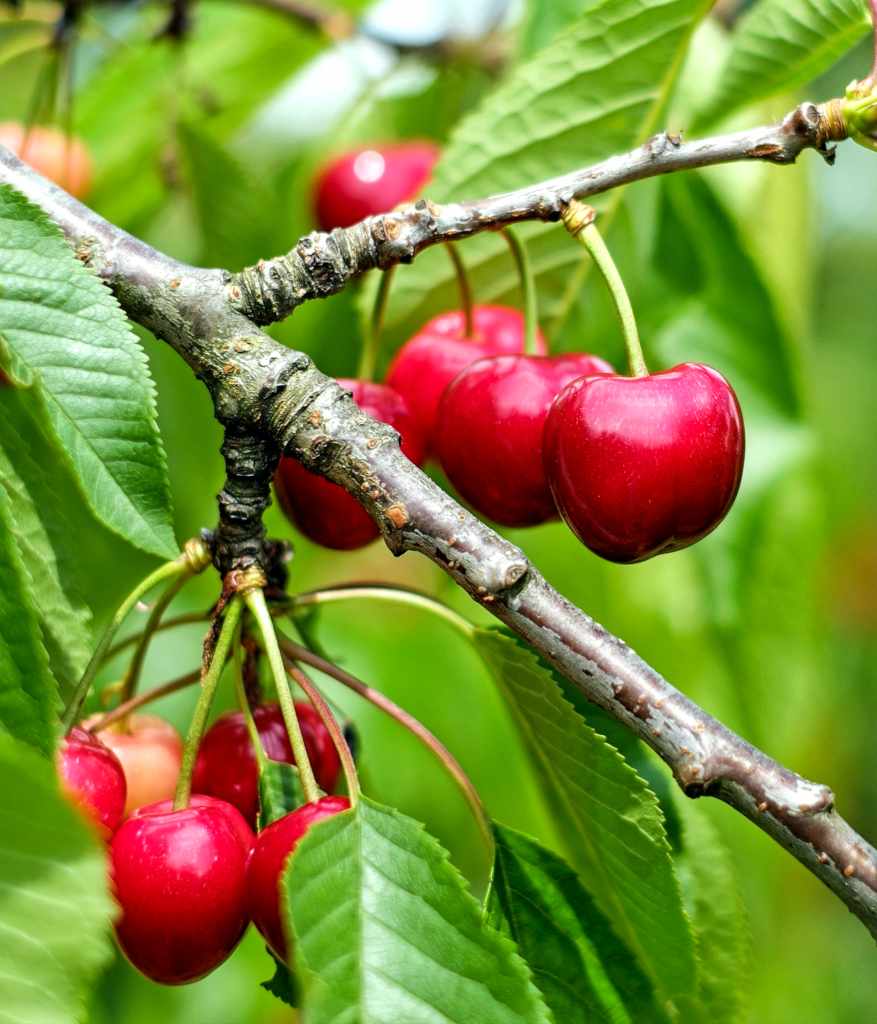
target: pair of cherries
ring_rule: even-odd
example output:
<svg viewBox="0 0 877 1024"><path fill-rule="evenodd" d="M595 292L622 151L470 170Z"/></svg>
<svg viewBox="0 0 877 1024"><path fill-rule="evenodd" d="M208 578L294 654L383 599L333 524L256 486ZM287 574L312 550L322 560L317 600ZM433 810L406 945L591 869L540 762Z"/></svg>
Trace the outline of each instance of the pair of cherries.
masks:
<svg viewBox="0 0 877 1024"><path fill-rule="evenodd" d="M545 355L545 340L536 335L540 355L524 355L524 326L521 312L503 307L481 306L474 309L474 335L466 339L463 313L450 311L433 319L398 351L384 385L341 380L363 410L399 431L403 450L418 465L433 452L458 491L478 512L507 527L531 526L561 515L582 543L601 556L615 562L633 562L689 545L706 535L724 518L737 493L743 466L744 430L739 405L730 384L712 367L690 363L641 377L619 376L605 360L590 354ZM283 509L307 536L326 546L344 549L361 546L377 536L377 529L360 505L342 489L284 457L274 483Z"/></svg>
<svg viewBox="0 0 877 1024"><path fill-rule="evenodd" d="M198 980L225 960L235 947L251 919L280 958L287 956L278 885L285 861L312 823L349 807L345 797L328 797L293 811L254 836L258 803L257 766L242 713L221 715L201 741L192 787L197 791L186 808L175 812L172 799L162 799L131 810L131 792L145 783L134 771L159 781L181 744L171 725L161 730L150 715L134 720L131 731L106 735L117 751L80 726L70 731L59 752L59 771L64 788L110 841L113 885L122 914L115 927L120 945L133 965L153 980L173 985ZM327 791L335 787L341 764L326 728L309 704L295 706L317 782ZM253 710L265 753L272 759L293 763L293 755L278 706L270 703ZM170 791L180 770L177 761ZM176 737L176 747L170 741L168 732Z"/></svg>

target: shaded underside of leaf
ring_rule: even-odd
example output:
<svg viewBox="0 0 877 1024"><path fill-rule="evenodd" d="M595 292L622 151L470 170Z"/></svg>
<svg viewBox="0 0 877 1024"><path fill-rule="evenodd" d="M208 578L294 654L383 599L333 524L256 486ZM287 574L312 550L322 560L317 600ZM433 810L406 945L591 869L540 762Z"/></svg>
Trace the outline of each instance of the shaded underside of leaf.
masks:
<svg viewBox="0 0 877 1024"><path fill-rule="evenodd" d="M568 858L624 943L633 951L662 997L682 1004L694 994L696 984L693 935L683 907L658 800L646 783L612 746L580 717L562 695L550 669L522 643L503 631L476 630L475 644L497 682L516 723L547 800L555 812Z"/></svg>
<svg viewBox="0 0 877 1024"><path fill-rule="evenodd" d="M7 782L0 790L0 975L3 981L0 1020L38 1024L76 1024L85 1019L86 990L110 954L107 934L113 908L108 892L105 856L101 843L80 814L59 794L53 765L10 738L0 734L0 774Z"/></svg>
<svg viewBox="0 0 877 1024"><path fill-rule="evenodd" d="M367 1024L453 1022L457 1024L499 1024L548 1023L552 1020L512 943L482 922L480 909L442 848L416 821L362 798L356 809L315 825L296 850L286 871L287 904L302 987L305 1016L311 1024L345 1021Z"/></svg>
<svg viewBox="0 0 877 1024"><path fill-rule="evenodd" d="M56 227L36 208L6 186L0 189L0 331L17 359L43 386L48 416L52 429L67 453L93 511L111 529L144 551L169 557L176 551L170 515L170 494L165 455L158 431L154 388L143 351L111 292L75 258Z"/></svg>

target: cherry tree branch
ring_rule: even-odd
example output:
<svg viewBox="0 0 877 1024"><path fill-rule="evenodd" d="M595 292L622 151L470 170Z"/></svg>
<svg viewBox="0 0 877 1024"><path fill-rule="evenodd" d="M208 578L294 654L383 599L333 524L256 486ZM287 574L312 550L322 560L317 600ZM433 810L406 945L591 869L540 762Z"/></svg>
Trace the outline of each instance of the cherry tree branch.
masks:
<svg viewBox="0 0 877 1024"><path fill-rule="evenodd" d="M112 287L129 316L172 345L211 391L217 416L240 449L226 510L235 514L217 565L224 572L256 557L269 461L281 450L351 492L371 514L393 553L417 551L432 559L474 599L525 640L590 699L628 727L667 763L685 794L718 797L755 823L827 885L877 938L877 853L836 811L830 789L796 775L736 735L668 683L628 647L554 590L519 549L472 516L400 453L396 432L366 416L335 382L321 373L306 356L277 344L255 326L280 318L305 300L333 293L366 269L408 261L428 245L527 219L557 219L566 202L658 174L736 160L764 160L785 165L810 147L830 157L827 142L844 137L835 106L803 104L778 125L690 143L662 135L637 150L552 181L484 200L439 207L423 202L329 235L308 235L288 255L238 274L189 267L157 252L103 220L0 149L0 178L34 200L64 231L78 256ZM264 448L252 493L247 492L246 445L261 441ZM241 530L247 515L253 531Z"/></svg>

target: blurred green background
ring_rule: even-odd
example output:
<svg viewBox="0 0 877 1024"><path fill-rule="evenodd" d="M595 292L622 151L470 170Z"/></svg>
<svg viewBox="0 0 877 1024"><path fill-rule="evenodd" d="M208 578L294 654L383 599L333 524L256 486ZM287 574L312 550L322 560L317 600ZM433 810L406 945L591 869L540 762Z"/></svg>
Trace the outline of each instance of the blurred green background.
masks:
<svg viewBox="0 0 877 1024"><path fill-rule="evenodd" d="M751 432L745 492L723 528L697 548L628 568L605 564L584 550L561 524L511 534L557 588L631 645L684 692L786 765L835 789L840 810L864 835L877 839L877 675L877 475L874 382L877 291L869 279L877 262L877 177L873 155L847 144L832 170L810 153L794 168L734 167L704 175L733 217L753 264L766 280L792 347L788 361L803 414L793 430L767 426ZM204 3L192 40L183 47L146 43L161 15L130 9L89 13L77 51L73 122L93 148L99 171L92 204L107 216L179 257L235 267L286 247L312 226L308 192L315 166L331 151L361 140L428 135L444 142L454 124L492 85L497 70L483 67L485 47L475 42L497 23L501 45L514 47L515 4L379 4L370 24L409 43L452 36L455 55L440 65L365 40L334 45L267 11ZM542 829L541 812L516 736L482 666L446 624L421 612L352 602L325 609L316 628L322 644L337 660L420 717L461 760L495 817L528 832ZM723 806L700 802L732 851L752 925L751 1014L757 1024L832 1024L877 1020L874 948L864 929L824 887L762 834ZM325 690L357 724L364 781L370 793L427 823L476 887L484 885L485 859L466 806L427 753L374 710L327 681ZM252 982L271 973L269 958L252 931L238 952L206 981L181 989L159 989L118 959L102 981L91 1011L98 1024L291 1022L292 1014ZM221 485L220 435L205 391L172 352L145 338L156 382L181 540L215 521L214 497ZM702 342L697 321L666 342L665 276L709 261L672 220L680 197L669 186L661 195L666 222L634 256L621 223L615 239L655 364ZM395 560L378 543L354 554L326 553L297 536L273 507L268 530L296 543L289 585L296 591L351 580L398 581L436 594L470 616L482 617L436 568L413 554ZM350 292L301 310L275 334L312 354L326 372L353 375L360 342L356 295ZM0 68L0 118L23 117L44 69L45 11L27 12L31 38L20 26ZM99 621L150 563L107 534L89 539L94 571L83 587ZM202 630L192 627L161 637L149 655L145 680L157 683L188 670L198 662ZM562 347L587 346L617 360L621 344L600 295L587 290L593 304L561 334ZM686 126L688 92L720 54L723 31L713 24L699 34L669 127ZM869 63L865 45L805 91L814 100L835 95ZM712 285L743 319L748 295L720 269ZM740 126L779 116L797 100L782 96L734 120ZM180 608L207 608L216 594L209 575L187 592ZM160 711L183 727L194 697L186 692L164 701ZM390 321L385 356L403 339ZM703 245L719 244L705 223Z"/></svg>

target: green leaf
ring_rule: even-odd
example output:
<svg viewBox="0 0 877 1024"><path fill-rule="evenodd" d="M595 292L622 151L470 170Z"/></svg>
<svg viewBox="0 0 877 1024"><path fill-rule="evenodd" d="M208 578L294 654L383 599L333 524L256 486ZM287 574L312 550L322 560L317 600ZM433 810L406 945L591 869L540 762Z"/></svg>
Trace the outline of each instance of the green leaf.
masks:
<svg viewBox="0 0 877 1024"><path fill-rule="evenodd" d="M658 801L654 793L613 747L587 724L564 698L551 670L520 642L500 630L476 630L475 643L499 687L517 725L545 795L553 809L568 857L622 941L633 951L661 997L682 1006L695 992L694 938L683 907Z"/></svg>
<svg viewBox="0 0 877 1024"><path fill-rule="evenodd" d="M105 525L142 550L169 558L177 551L171 521L171 504L165 456L157 425L154 388L144 354L111 292L76 260L56 227L41 212L8 187L0 188L0 331L17 359L43 384L48 418L58 439L67 452L93 512Z"/></svg>
<svg viewBox="0 0 877 1024"><path fill-rule="evenodd" d="M476 198L517 188L579 168L641 143L659 127L691 33L710 5L709 0L590 0L573 26L530 60L519 65L455 131L444 151L428 190L430 198L442 202ZM580 249L557 224L522 225L520 234L527 244L538 291L542 323L557 328L577 300L582 286L578 270L587 264ZM425 253L395 281L386 323L389 335L399 341L411 335L432 313L458 305L455 279L445 252ZM520 303L517 276L503 240L491 234L469 239L461 249L478 301ZM604 212L616 210L622 192L616 191L610 199L596 201ZM362 313L370 310L370 289L365 289Z"/></svg>
<svg viewBox="0 0 877 1024"><path fill-rule="evenodd" d="M305 803L298 770L295 766L267 758L264 769L259 772L259 828L263 828Z"/></svg>
<svg viewBox="0 0 877 1024"><path fill-rule="evenodd" d="M0 490L5 490L10 506L11 529L31 581L31 593L53 673L63 691L70 691L81 675L90 655L90 614L81 596L81 580L88 567L77 556L83 531L95 522L87 513L64 456L51 433L41 388L36 382L29 388L0 388Z"/></svg>
<svg viewBox="0 0 877 1024"><path fill-rule="evenodd" d="M624 944L620 942L574 872L560 857L540 846L534 839L507 827L495 824L496 855L488 904L490 915L500 914L508 924L508 928L556 1020L569 1024L590 1024L595 1021L622 1024L666 1020L653 1001L651 985Z"/></svg>
<svg viewBox="0 0 877 1024"><path fill-rule="evenodd" d="M6 782L0 791L0 963L3 996L0 1005L0 1020L24 1024L77 1024L85 1019L87 990L110 954L106 936L113 908L108 892L104 847L82 817L60 794L53 765L9 737L0 735L0 773Z"/></svg>
<svg viewBox="0 0 877 1024"><path fill-rule="evenodd" d="M189 177L203 242L202 262L211 266L232 267L248 265L274 254L278 230L278 198L264 184L263 179L250 171L204 131L192 124L179 126L178 135L189 170Z"/></svg>
<svg viewBox="0 0 877 1024"><path fill-rule="evenodd" d="M698 949L699 995L704 1017L713 1024L734 1024L749 1017L747 996L752 965L748 924L731 856L703 809L679 796L677 804L683 823L683 851L677 859L677 867L694 926Z"/></svg>
<svg viewBox="0 0 877 1024"><path fill-rule="evenodd" d="M740 19L731 37L731 45L715 91L697 119L697 130L753 103L807 84L829 68L869 32L870 21L865 0L761 0Z"/></svg>
<svg viewBox="0 0 877 1024"><path fill-rule="evenodd" d="M260 983L261 987L276 997L280 1001L293 1008L297 1008L300 1004L300 996L298 984L294 975L287 966L279 961L271 954L275 970L273 976L269 979Z"/></svg>
<svg viewBox="0 0 877 1024"><path fill-rule="evenodd" d="M28 743L47 754L54 749L57 690L51 675L31 594L32 583L20 551L14 527L10 500L4 488L0 486L0 726L13 736Z"/></svg>
<svg viewBox="0 0 877 1024"><path fill-rule="evenodd" d="M531 0L527 5L527 11L522 23L518 43L518 52L523 58L532 55L550 43L559 33L573 22L581 14L582 10L590 6L589 0L554 0L550 3L545 3L538 0Z"/></svg>
<svg viewBox="0 0 877 1024"><path fill-rule="evenodd" d="M550 1024L551 1018L512 944L481 921L481 911L440 845L415 821L363 798L356 809L333 817L314 827L295 851L286 872L287 906L303 993L303 1016L312 1024L343 1020L364 1024L404 1021L408 1024L473 1024L521 1024L526 1021Z"/></svg>

